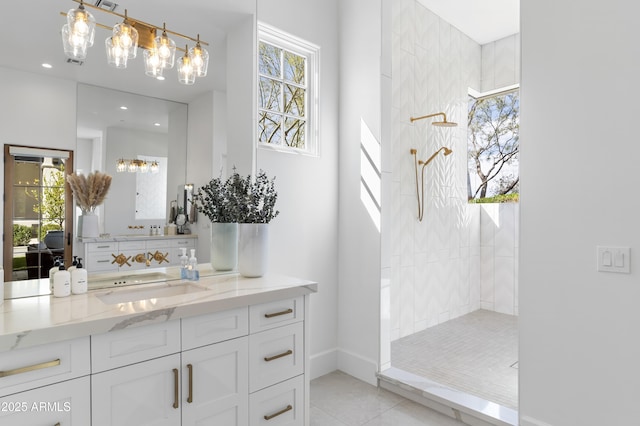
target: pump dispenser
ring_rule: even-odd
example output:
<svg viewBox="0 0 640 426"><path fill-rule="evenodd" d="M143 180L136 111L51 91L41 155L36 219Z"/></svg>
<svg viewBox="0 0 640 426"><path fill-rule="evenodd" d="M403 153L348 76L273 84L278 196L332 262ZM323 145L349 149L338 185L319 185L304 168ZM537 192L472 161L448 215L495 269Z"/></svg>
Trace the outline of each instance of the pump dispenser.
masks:
<svg viewBox="0 0 640 426"><path fill-rule="evenodd" d="M189 264L189 259L186 253L187 248L181 247L180 265L181 269L181 279L188 279L187 273L187 269Z"/></svg>
<svg viewBox="0 0 640 426"><path fill-rule="evenodd" d="M83 268L82 262L82 258L78 258L77 265L71 273L71 290L73 294L82 294L87 292L87 270Z"/></svg>
<svg viewBox="0 0 640 426"><path fill-rule="evenodd" d="M75 270L77 266L78 262L78 258L77 256L73 256L73 259L72 264L68 269L67 267L67 272L68 270L71 275L74 269Z"/></svg>
<svg viewBox="0 0 640 426"><path fill-rule="evenodd" d="M53 295L56 297L65 297L70 295L70 274L65 268L63 264L60 264L59 269L55 272L54 276Z"/></svg>
<svg viewBox="0 0 640 426"><path fill-rule="evenodd" d="M54 276L55 274L59 269L61 262L61 258L59 257L55 257L54 260L53 266L50 268L49 273L50 289L53 293L54 285Z"/></svg>
<svg viewBox="0 0 640 426"><path fill-rule="evenodd" d="M199 272L197 268L197 259L195 256L195 249L191 249L190 252L191 256L188 261L187 275L189 280L195 281L199 280Z"/></svg>

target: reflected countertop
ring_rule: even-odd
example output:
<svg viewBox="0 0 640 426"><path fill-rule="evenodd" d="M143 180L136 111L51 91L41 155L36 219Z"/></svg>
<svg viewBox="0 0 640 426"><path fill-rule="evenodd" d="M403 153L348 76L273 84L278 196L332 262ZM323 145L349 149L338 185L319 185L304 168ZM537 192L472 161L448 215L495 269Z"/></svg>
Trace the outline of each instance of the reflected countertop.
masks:
<svg viewBox="0 0 640 426"><path fill-rule="evenodd" d="M33 296L7 300L0 307L0 351L6 351L95 334L193 316L309 294L317 291L317 282L280 275L268 275L258 278L245 278L236 273L221 275L201 277L199 281L174 280L109 289L91 290L85 294L56 298L50 295ZM48 288L48 280L41 280L36 284L43 287L45 292Z"/></svg>
<svg viewBox="0 0 640 426"><path fill-rule="evenodd" d="M94 243L109 242L128 241L145 240L164 239L183 239L187 238L191 239L195 239L199 236L196 234L177 234L171 235L167 234L159 235L150 235L147 233L134 233L130 234L121 234L117 235L105 234L99 237L91 238L77 238L77 241L84 243Z"/></svg>

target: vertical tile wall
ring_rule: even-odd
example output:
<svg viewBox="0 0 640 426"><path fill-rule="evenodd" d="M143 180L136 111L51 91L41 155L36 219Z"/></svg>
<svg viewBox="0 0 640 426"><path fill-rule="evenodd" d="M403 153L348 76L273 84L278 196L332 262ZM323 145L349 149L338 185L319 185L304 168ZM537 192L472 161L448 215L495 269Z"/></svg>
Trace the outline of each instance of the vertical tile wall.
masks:
<svg viewBox="0 0 640 426"><path fill-rule="evenodd" d="M492 80L483 86L483 47L414 0L398 0L393 2L392 79L392 198L389 211L392 217L391 260L391 340L406 336L480 308L508 311L507 301L515 298L515 275L503 272L511 265L515 271L516 254L510 256L481 240L481 206L467 204L467 121L468 87L478 89L498 81L502 83L515 73L513 67L496 65L500 59L495 55L497 51L509 54L509 49L496 49L493 45L491 64L485 61ZM417 220L418 206L414 159L409 149L418 149L418 159L425 160L442 145L453 149L453 154L445 158L441 153L426 167L424 177L425 214L422 221ZM460 124L454 128L439 128L431 125L433 118L410 123L410 117L430 114L444 111L449 120ZM492 241L504 234L491 227ZM505 294L500 293L504 287L509 289ZM486 260L492 267L482 266ZM506 282L501 281L504 276L510 277ZM489 282L480 284L485 277ZM481 254L491 257L481 259Z"/></svg>

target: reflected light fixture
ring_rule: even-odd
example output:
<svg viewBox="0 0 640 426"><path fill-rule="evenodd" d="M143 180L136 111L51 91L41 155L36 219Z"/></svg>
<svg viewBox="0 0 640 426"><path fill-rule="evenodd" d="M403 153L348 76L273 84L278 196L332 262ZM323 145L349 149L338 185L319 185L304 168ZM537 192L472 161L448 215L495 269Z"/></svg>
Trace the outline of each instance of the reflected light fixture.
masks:
<svg viewBox="0 0 640 426"><path fill-rule="evenodd" d="M200 39L200 35L194 38L166 29L166 23L159 27L128 16L127 11L122 15L111 10L85 3L81 0L71 0L79 3L78 8L69 10L66 14L67 22L63 26L61 31L64 51L67 57L76 61L83 61L87 56L87 49L93 45L96 26L113 31L105 40L105 47L107 54L108 64L113 67L122 69L127 67L129 59L136 59L138 47L143 49L143 56L145 67L145 74L159 80L164 80L163 74L165 69L173 69L175 62L176 50L184 52L184 56L179 60L178 81L186 85L194 84L196 77L205 77L207 73L209 54L201 45L209 45ZM95 17L87 11L86 7L123 18L122 22L110 27L96 22ZM189 42L195 42L194 47L176 48L176 42L170 38L168 34L185 39Z"/></svg>
<svg viewBox="0 0 640 426"><path fill-rule="evenodd" d="M154 160L149 164L146 160L142 159L128 159L120 158L116 164L116 170L119 174L120 172L139 173L145 173L149 172L154 173L159 173L159 166L158 162Z"/></svg>

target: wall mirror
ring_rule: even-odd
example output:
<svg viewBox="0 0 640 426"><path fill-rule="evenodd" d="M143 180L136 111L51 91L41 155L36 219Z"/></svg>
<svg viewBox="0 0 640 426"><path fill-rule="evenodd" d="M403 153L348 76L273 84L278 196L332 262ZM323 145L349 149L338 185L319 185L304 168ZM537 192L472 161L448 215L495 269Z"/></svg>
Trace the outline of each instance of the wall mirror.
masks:
<svg viewBox="0 0 640 426"><path fill-rule="evenodd" d="M112 235L124 235L138 232L136 227L163 226L169 221L171 203L178 199L177 187L186 183L187 120L188 104L149 97L81 83L78 88L76 171L85 174L98 170L108 173L113 179L109 193L99 212L103 232ZM128 165L136 161L144 161L147 165L147 172L129 171ZM158 165L156 170L149 170L152 165Z"/></svg>

